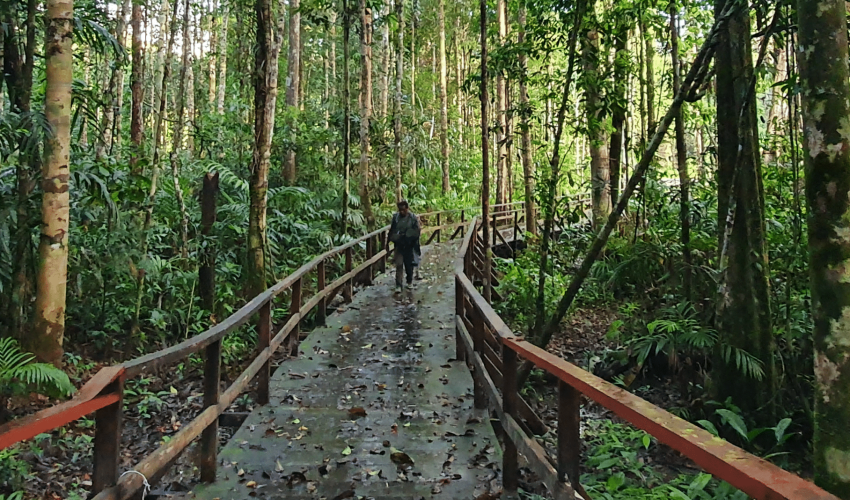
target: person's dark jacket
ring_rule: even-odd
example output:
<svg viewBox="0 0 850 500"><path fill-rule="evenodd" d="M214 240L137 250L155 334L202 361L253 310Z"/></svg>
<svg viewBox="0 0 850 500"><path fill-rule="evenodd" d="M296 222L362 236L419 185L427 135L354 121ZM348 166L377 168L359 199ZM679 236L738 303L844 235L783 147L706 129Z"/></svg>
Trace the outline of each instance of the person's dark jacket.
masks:
<svg viewBox="0 0 850 500"><path fill-rule="evenodd" d="M414 213L410 212L406 217L401 217L398 212L393 215L389 236L390 241L400 248L408 249L409 248L415 248L419 240L421 230L419 221Z"/></svg>

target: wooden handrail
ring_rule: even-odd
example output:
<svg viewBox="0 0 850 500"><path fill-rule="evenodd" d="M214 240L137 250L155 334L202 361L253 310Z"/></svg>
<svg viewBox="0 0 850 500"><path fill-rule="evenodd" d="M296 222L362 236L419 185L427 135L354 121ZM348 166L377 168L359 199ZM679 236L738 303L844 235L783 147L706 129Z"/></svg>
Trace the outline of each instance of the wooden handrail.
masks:
<svg viewBox="0 0 850 500"><path fill-rule="evenodd" d="M474 217L455 261L456 287L456 310L457 359L466 360L473 370L476 408L487 404L495 410L510 442L503 454L505 486L515 484L516 454L521 452L555 498L574 498L573 488L580 494L584 492L578 481L580 457L579 424L580 395L584 395L689 458L712 474L758 500L810 500L814 499L839 500L834 496L794 474L751 454L664 410L516 336L479 292L466 272L466 265L473 252L472 235L478 231L478 219ZM539 444L522 429L515 381L517 356L524 358L559 380L559 405L557 470L553 469ZM486 335L492 335L501 343L501 393L488 367Z"/></svg>

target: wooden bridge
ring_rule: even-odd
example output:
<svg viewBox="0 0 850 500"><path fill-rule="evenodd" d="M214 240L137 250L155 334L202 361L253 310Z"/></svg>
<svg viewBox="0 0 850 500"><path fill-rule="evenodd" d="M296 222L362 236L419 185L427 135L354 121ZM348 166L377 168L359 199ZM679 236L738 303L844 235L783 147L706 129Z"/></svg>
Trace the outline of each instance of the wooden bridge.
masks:
<svg viewBox="0 0 850 500"><path fill-rule="evenodd" d="M515 336L477 289L484 278L483 258L489 246L514 247L526 223L522 204L496 206L487 221L493 241L483 242L480 218L463 209L423 214L425 279L415 290L393 295L386 272L388 256L387 226L319 256L253 299L220 324L177 345L99 372L69 401L0 427L0 450L93 413L96 421L91 494L97 500L142 498L195 440L201 481L187 497L203 499L282 498L492 498L517 492L519 467L532 469L554 499L589 498L580 485L580 409L583 398L591 399L694 461L708 472L758 499L836 499L812 484L738 448L685 421ZM204 352L204 410L128 473L119 469L124 384L128 380L172 365ZM520 395L515 374L520 359L527 359L559 380L557 451L552 457L534 437L549 430ZM221 391L221 339L255 320L259 344L252 361L227 389ZM249 415L232 415L226 410L255 381L259 407ZM245 418L230 442L219 451L219 421ZM272 374L271 359L280 349L293 355ZM328 316L330 302L341 293L348 306ZM283 307L288 313L281 325L273 324L273 309ZM304 337L301 326L314 323L320 325ZM500 437L489 423L497 419Z"/></svg>

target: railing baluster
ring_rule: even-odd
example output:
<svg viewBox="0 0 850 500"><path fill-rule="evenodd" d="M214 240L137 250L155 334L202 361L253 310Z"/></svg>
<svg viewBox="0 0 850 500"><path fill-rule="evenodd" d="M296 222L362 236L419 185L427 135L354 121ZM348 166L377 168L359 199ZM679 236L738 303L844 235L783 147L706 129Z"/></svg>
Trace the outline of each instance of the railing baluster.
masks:
<svg viewBox="0 0 850 500"><path fill-rule="evenodd" d="M204 385L204 409L219 404L220 390L220 370L221 340L217 340L205 348ZM218 419L215 419L203 432L201 438L200 473L202 482L210 483L215 481L216 475L218 439Z"/></svg>
<svg viewBox="0 0 850 500"><path fill-rule="evenodd" d="M497 214L494 213L492 217L492 224L493 228L492 233L492 247L495 247L497 243L497 237L496 233L498 230L497 218Z"/></svg>
<svg viewBox="0 0 850 500"><path fill-rule="evenodd" d="M580 393L568 384L559 380L558 429L557 443L558 453L557 461L558 467L558 479L563 482L569 480L574 489L578 488L580 456Z"/></svg>
<svg viewBox="0 0 850 500"><path fill-rule="evenodd" d="M300 277L292 286L290 310L290 317L300 313L302 302L302 280ZM300 319L295 325L289 335L289 354L292 355L296 354L300 339Z"/></svg>
<svg viewBox="0 0 850 500"><path fill-rule="evenodd" d="M465 214L465 210L461 210L461 227L460 234L461 238L465 238L465 221L466 223Z"/></svg>
<svg viewBox="0 0 850 500"><path fill-rule="evenodd" d="M350 303L352 300L353 290L352 283L353 279L348 279L343 287L343 298L346 303ZM345 248L345 273L347 274L351 272L353 268L352 263L353 265L352 247Z"/></svg>
<svg viewBox="0 0 850 500"><path fill-rule="evenodd" d="M379 236L381 243L381 251L385 252L380 262L380 273L382 274L386 273L386 269L388 257L388 232L382 232Z"/></svg>
<svg viewBox="0 0 850 500"><path fill-rule="evenodd" d="M270 346L271 314L271 299L261 307L259 314L259 319L257 328L258 336L258 348L260 352ZM270 359L264 363L257 376L258 383L257 390L258 404L265 405L269 403L269 391L270 369L271 364Z"/></svg>
<svg viewBox="0 0 850 500"><path fill-rule="evenodd" d="M510 416L517 420L518 396L516 373L518 369L517 355L508 345L502 344L502 386L503 410L506 416ZM516 492L518 487L518 454L516 445L508 432L504 439L503 462L503 485L505 490L510 493Z"/></svg>
<svg viewBox="0 0 850 500"><path fill-rule="evenodd" d="M441 229L437 229L437 234L436 238L438 243L442 242L441 241L441 234L442 230ZM437 213L437 227L441 227L441 213Z"/></svg>
<svg viewBox="0 0 850 500"><path fill-rule="evenodd" d="M92 481L93 493L96 494L111 486L115 485L118 479L119 455L119 449L121 437L123 410L123 377L108 385L103 392L106 394L114 392L119 395L119 400L113 404L98 410L95 415L95 431L93 457L93 472Z"/></svg>
<svg viewBox="0 0 850 500"><path fill-rule="evenodd" d="M455 298L456 316L455 321L456 325L456 334L455 338L456 342L456 359L460 361L467 361L467 355L461 335L462 335L460 327L457 323L458 317L463 318L465 314L464 307L464 289L458 276L455 276Z"/></svg>
<svg viewBox="0 0 850 500"><path fill-rule="evenodd" d="M326 285L325 262L326 261L322 260L317 264L317 293L320 294L325 290ZM324 325L326 323L327 313L327 303L326 298L323 298L319 301L317 315L317 320L320 325Z"/></svg>
<svg viewBox="0 0 850 500"><path fill-rule="evenodd" d="M484 373L478 373L478 367L476 364L475 369L475 374L473 378L474 386L474 407L477 409L484 409L488 407L488 399L484 384ZM477 356L481 351L481 342L483 342L481 331L484 327L483 323L479 324L473 323L473 328L469 332L473 342L474 353L469 353L470 356Z"/></svg>
<svg viewBox="0 0 850 500"><path fill-rule="evenodd" d="M373 236L366 239L366 261L370 260L375 254L375 249L374 240ZM367 266L366 273L367 278L366 283L367 286L371 286L373 284L374 276L374 271L371 264Z"/></svg>

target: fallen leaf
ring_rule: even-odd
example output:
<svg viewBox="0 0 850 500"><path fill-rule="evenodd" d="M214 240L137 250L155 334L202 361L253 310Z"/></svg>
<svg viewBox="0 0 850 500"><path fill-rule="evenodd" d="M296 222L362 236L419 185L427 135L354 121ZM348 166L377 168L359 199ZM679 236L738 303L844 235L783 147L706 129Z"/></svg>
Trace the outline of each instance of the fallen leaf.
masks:
<svg viewBox="0 0 850 500"><path fill-rule="evenodd" d="M352 452L351 448L348 446L340 453L344 456L347 456L351 454Z"/></svg>
<svg viewBox="0 0 850 500"><path fill-rule="evenodd" d="M348 410L348 413L351 418L357 418L364 417L368 414L367 413L364 408L360 407L356 407Z"/></svg>

